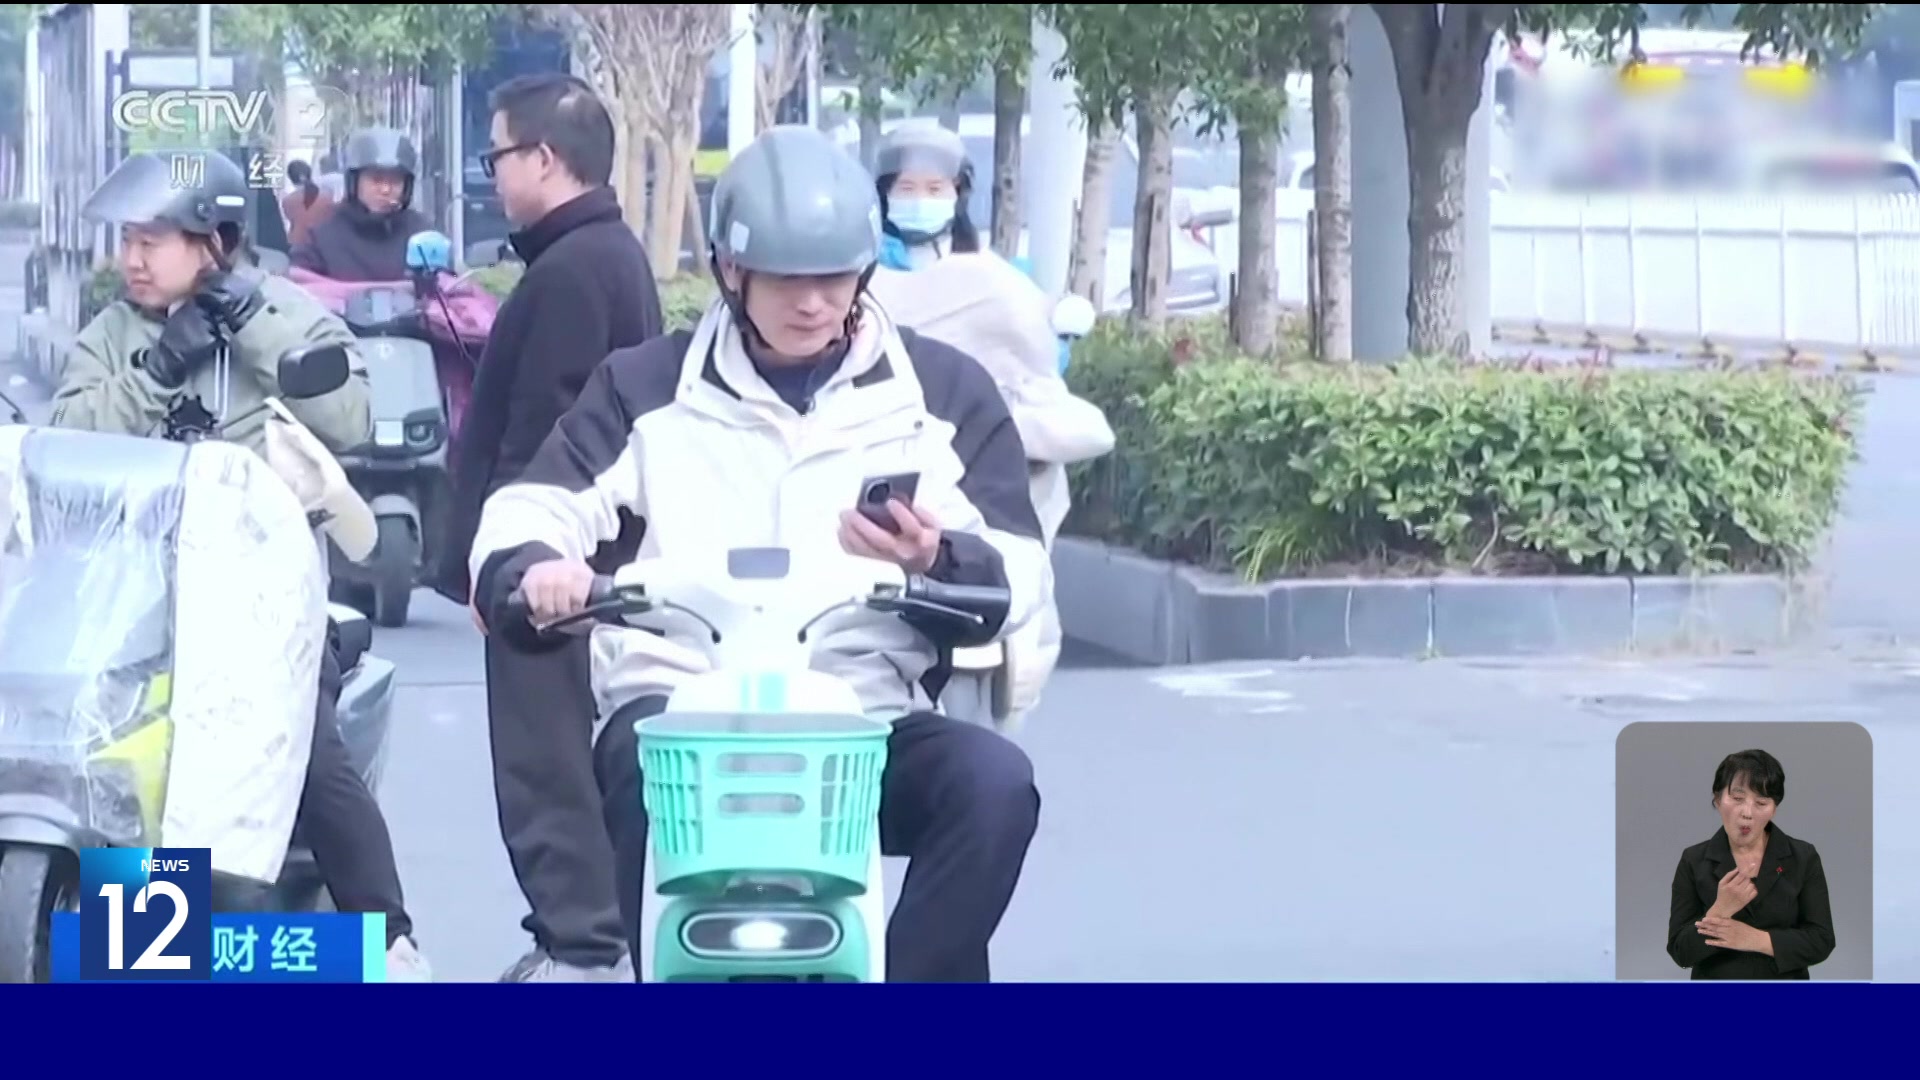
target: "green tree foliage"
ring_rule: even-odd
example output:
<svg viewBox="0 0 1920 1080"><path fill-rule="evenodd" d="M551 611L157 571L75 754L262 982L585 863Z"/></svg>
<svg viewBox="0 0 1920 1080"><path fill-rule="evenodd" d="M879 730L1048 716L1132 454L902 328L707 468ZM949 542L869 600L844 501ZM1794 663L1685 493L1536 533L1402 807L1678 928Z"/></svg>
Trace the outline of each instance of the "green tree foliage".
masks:
<svg viewBox="0 0 1920 1080"><path fill-rule="evenodd" d="M291 59L315 76L398 71L484 59L491 44L493 32L501 19L519 16L525 5L455 4L360 6L356 5L221 5L234 11L236 41L244 46L282 45Z"/></svg>
<svg viewBox="0 0 1920 1080"><path fill-rule="evenodd" d="M1233 16L1211 5L1155 5L1039 4L1042 14L1060 31L1067 47L1064 65L1078 83L1079 104L1084 114L1095 123L1134 125L1140 170L1134 218L1130 283L1134 321L1152 325L1164 320L1171 248L1172 131L1182 121L1181 96L1184 89L1203 83L1217 67L1219 38L1212 30Z"/></svg>
<svg viewBox="0 0 1920 1080"><path fill-rule="evenodd" d="M141 4L129 6L129 35L133 48L151 50L195 50L198 42L198 5L174 5ZM211 19L212 49L216 52L228 52L252 44L241 29L246 17L246 5L217 4L212 6Z"/></svg>
<svg viewBox="0 0 1920 1080"><path fill-rule="evenodd" d="M1231 125L1236 129L1240 153L1239 260L1231 323L1235 343L1252 355L1270 355L1278 340L1277 222L1281 135L1288 116L1287 76L1308 68L1309 39L1305 4L1225 6L1204 9L1192 31L1201 56L1209 60L1197 73L1195 115L1203 134Z"/></svg>

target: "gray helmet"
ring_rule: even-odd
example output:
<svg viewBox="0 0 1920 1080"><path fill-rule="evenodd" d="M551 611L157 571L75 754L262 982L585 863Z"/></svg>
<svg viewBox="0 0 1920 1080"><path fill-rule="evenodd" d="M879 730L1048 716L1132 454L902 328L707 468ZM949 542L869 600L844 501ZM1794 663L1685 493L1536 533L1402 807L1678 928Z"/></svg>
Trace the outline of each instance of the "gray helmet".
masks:
<svg viewBox="0 0 1920 1080"><path fill-rule="evenodd" d="M905 170L920 170L951 178L957 185L971 186L972 168L963 141L958 134L931 122L906 122L884 135L876 154L875 172L884 184Z"/></svg>
<svg viewBox="0 0 1920 1080"><path fill-rule="evenodd" d="M81 209L84 217L97 222L116 225L166 225L201 236L215 236L222 226L230 226L242 236L251 205L251 192L240 166L218 151L171 151L164 153L137 153L126 158L89 196Z"/></svg>
<svg viewBox="0 0 1920 1080"><path fill-rule="evenodd" d="M355 132L347 142L342 160L343 171L349 174L368 168L397 170L412 178L417 172L418 154L410 139L403 132L389 128L371 128Z"/></svg>
<svg viewBox="0 0 1920 1080"><path fill-rule="evenodd" d="M711 200L710 239L714 260L726 259L741 269L785 276L819 276L867 272L877 263L881 233L880 205L873 181L862 165L819 130L804 125L780 125L765 131L729 163L716 183Z"/></svg>

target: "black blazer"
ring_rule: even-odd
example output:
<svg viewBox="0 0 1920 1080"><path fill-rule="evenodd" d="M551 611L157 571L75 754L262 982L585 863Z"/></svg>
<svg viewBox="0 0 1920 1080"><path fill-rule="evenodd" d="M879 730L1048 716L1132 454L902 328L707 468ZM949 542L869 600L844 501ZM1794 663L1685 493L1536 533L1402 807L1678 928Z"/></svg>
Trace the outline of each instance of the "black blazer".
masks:
<svg viewBox="0 0 1920 1080"><path fill-rule="evenodd" d="M1717 898L1719 880L1737 866L1724 827L1707 841L1687 848L1680 858L1672 888L1668 951L1676 963L1691 970L1694 980L1741 980L1810 979L1809 968L1826 960L1836 947L1827 884L1819 854L1812 844L1788 836L1775 825L1768 825L1768 843L1756 883L1757 897L1733 919L1771 933L1774 956L1709 946L1694 924L1705 915Z"/></svg>

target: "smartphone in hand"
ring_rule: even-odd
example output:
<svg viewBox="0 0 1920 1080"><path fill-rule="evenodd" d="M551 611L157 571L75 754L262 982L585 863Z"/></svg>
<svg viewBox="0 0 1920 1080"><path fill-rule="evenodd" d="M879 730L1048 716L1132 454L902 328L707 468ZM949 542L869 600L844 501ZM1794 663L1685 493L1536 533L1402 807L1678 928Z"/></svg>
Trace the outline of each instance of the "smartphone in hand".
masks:
<svg viewBox="0 0 1920 1080"><path fill-rule="evenodd" d="M863 516L889 533L898 534L899 527L887 505L895 500L911 507L917 492L918 472L866 478L862 483L856 507Z"/></svg>

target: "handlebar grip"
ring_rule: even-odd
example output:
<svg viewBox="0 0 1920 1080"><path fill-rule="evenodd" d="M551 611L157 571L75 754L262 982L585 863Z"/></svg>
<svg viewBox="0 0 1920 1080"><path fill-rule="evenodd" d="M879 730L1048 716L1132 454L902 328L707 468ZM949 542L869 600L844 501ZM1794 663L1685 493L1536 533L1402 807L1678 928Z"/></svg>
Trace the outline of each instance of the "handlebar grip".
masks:
<svg viewBox="0 0 1920 1080"><path fill-rule="evenodd" d="M615 597L615 579L610 575L599 574L595 576L589 590L587 601L588 606L594 606L607 602Z"/></svg>
<svg viewBox="0 0 1920 1080"><path fill-rule="evenodd" d="M517 587L507 599L505 606L505 619L512 624L531 626L532 620L530 608L524 591Z"/></svg>
<svg viewBox="0 0 1920 1080"><path fill-rule="evenodd" d="M506 600L506 616L511 622L539 629L533 622L532 613L523 588L516 588ZM585 606L590 608L606 602L614 597L615 585L613 577L609 575L595 575L590 586Z"/></svg>
<svg viewBox="0 0 1920 1080"><path fill-rule="evenodd" d="M1011 594L1009 589L999 586L963 585L945 583L917 576L909 580L905 594L906 598L961 611L978 617L990 625L998 625L1006 620L1011 604Z"/></svg>

